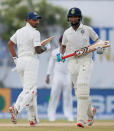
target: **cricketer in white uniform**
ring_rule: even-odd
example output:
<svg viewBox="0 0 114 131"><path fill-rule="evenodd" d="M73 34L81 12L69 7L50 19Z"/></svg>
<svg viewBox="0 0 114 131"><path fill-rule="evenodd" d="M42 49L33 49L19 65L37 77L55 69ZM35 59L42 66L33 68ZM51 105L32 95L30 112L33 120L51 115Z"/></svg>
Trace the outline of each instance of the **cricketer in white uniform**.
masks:
<svg viewBox="0 0 114 131"><path fill-rule="evenodd" d="M77 126L81 127L85 127L84 126L86 122L87 113L88 115L88 124L90 127L93 123L94 119L93 119L96 112L96 108L93 108L91 105L90 99L89 97L90 89L89 85L90 81L91 73L93 65L92 57L92 53L88 53L90 54L76 58L77 57L71 57L69 60L69 69L71 76L73 84L74 84L75 92L77 99ZM81 24L82 16L80 9L75 7L70 9L67 16L68 18L68 20L71 25L64 33L62 43L62 52L65 52L66 50L66 54L68 54L72 53L76 50L90 45L89 41L90 37L94 42L99 41L98 35L95 32L91 27Z"/></svg>
<svg viewBox="0 0 114 131"><path fill-rule="evenodd" d="M46 83L48 83L49 85L50 79L50 74L51 76L53 72L53 77L51 90L49 103L48 108L48 117L50 121L54 121L56 118L56 111L57 107L60 97L61 93L63 93L63 110L64 114L68 121L73 121L73 111L72 94L72 86L71 79L68 69L68 61L61 62L57 62L56 57L57 54L60 53L60 48L56 48L58 49L54 49L51 54L47 71ZM62 35L59 40L59 44L61 45L62 39Z"/></svg>
<svg viewBox="0 0 114 131"><path fill-rule="evenodd" d="M11 37L9 43L8 41L8 46L11 53L13 57L14 61L16 65L16 69L20 76L22 81L23 89L23 90L18 97L16 102L14 106L8 108L11 115L11 118L13 123L17 123L17 115L21 112L24 107L26 107L28 111L28 118L30 122L30 125L34 125L39 121L37 111L37 81L38 75L37 77L38 72L38 68L39 62L37 56L37 54L39 54L45 51L46 49L45 47L41 46L40 37L40 33L36 28L39 22L40 16L34 12L29 12L26 18L27 23L26 24L25 26L17 30L15 34ZM16 53L14 48L15 44L17 45L18 55Z"/></svg>

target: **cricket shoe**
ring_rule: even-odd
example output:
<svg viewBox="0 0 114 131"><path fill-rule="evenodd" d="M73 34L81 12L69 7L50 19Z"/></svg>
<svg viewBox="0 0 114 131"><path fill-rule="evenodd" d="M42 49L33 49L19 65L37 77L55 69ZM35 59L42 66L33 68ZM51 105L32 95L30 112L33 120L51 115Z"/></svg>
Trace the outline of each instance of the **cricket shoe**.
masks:
<svg viewBox="0 0 114 131"><path fill-rule="evenodd" d="M30 126L34 126L39 123L39 119L38 122L36 119L34 120L29 121L30 125Z"/></svg>
<svg viewBox="0 0 114 131"><path fill-rule="evenodd" d="M96 113L96 108L91 109L93 110L93 116L89 117L88 120L87 126L88 124L88 126L92 126L94 122L94 117Z"/></svg>
<svg viewBox="0 0 114 131"><path fill-rule="evenodd" d="M17 122L17 117L18 113L17 109L14 108L14 106L10 107L9 108L9 112L11 116L11 120L15 125Z"/></svg>
<svg viewBox="0 0 114 131"><path fill-rule="evenodd" d="M77 127L85 128L84 127L86 123L82 120L79 120L77 123Z"/></svg>

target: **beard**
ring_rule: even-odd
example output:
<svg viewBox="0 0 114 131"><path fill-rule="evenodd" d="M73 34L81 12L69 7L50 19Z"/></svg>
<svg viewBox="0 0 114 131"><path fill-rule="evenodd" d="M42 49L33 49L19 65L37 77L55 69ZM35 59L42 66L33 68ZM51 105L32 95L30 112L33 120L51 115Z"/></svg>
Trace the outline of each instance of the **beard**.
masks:
<svg viewBox="0 0 114 131"><path fill-rule="evenodd" d="M69 21L69 22L72 27L79 26L81 21L81 18L79 18L78 21L74 22L73 21Z"/></svg>
<svg viewBox="0 0 114 131"><path fill-rule="evenodd" d="M71 26L79 26L80 24L80 22L75 22L77 23L70 22Z"/></svg>
<svg viewBox="0 0 114 131"><path fill-rule="evenodd" d="M33 27L36 28L38 27L38 24L34 24Z"/></svg>

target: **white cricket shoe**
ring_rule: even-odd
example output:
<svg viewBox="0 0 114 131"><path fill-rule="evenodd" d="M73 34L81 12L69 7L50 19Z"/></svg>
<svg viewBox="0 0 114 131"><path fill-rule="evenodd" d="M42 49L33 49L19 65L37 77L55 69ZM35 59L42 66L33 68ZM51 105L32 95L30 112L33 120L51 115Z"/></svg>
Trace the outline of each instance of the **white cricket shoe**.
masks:
<svg viewBox="0 0 114 131"><path fill-rule="evenodd" d="M30 122L29 120L30 126L34 126L38 124L40 122L39 119L34 118L34 120L30 120Z"/></svg>
<svg viewBox="0 0 114 131"><path fill-rule="evenodd" d="M11 120L15 125L17 122L17 117L18 113L17 109L14 108L14 106L10 107L9 108L9 112L11 116Z"/></svg>
<svg viewBox="0 0 114 131"><path fill-rule="evenodd" d="M38 122L35 120L31 120L30 122L30 126L35 126Z"/></svg>
<svg viewBox="0 0 114 131"><path fill-rule="evenodd" d="M83 128L84 128L85 124L86 124L83 120L79 120L77 123L77 126Z"/></svg>
<svg viewBox="0 0 114 131"><path fill-rule="evenodd" d="M93 108L93 116L89 117L91 116L89 116L87 125L90 126L92 126L94 122L94 117L96 113L96 108Z"/></svg>

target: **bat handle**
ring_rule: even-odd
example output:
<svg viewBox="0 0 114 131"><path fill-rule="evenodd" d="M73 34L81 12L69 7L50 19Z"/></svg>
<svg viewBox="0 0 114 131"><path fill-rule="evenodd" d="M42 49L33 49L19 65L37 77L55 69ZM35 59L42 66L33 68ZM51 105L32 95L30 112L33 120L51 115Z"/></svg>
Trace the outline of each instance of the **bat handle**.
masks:
<svg viewBox="0 0 114 131"><path fill-rule="evenodd" d="M62 60L72 56L75 56L75 53L74 53L64 56L61 57Z"/></svg>
<svg viewBox="0 0 114 131"><path fill-rule="evenodd" d="M65 56L61 56L60 52L58 55L57 53L57 61L59 62L64 60L69 57L74 56L75 56L75 53L70 54Z"/></svg>

